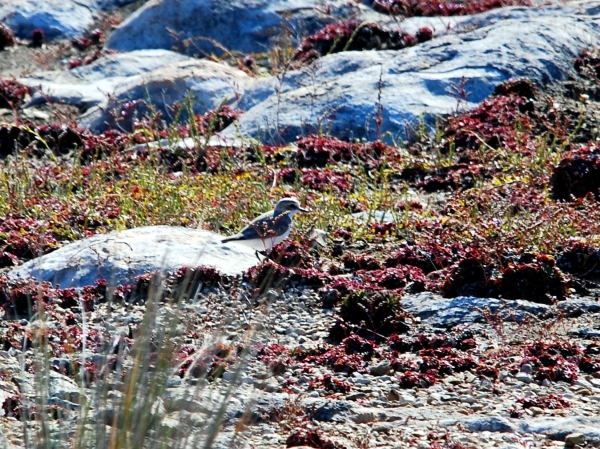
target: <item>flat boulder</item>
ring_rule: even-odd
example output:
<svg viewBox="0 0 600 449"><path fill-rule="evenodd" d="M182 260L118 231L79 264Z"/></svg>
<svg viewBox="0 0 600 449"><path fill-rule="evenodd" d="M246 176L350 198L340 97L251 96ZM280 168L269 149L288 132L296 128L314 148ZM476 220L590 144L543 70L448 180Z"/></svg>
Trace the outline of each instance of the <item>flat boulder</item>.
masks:
<svg viewBox="0 0 600 449"><path fill-rule="evenodd" d="M545 417L534 419L530 419L521 424L521 431L527 433L540 434L551 440L565 441L566 437L574 433L579 433L583 435L591 447L598 447L600 444L600 419L596 416L587 417L581 416L570 416L568 417Z"/></svg>
<svg viewBox="0 0 600 449"><path fill-rule="evenodd" d="M148 226L100 235L71 243L51 253L30 261L8 273L9 278L33 278L66 288L93 285L100 279L105 279L109 285L119 285L130 282L142 273L160 270L172 270L185 266L195 267L202 266L212 267L224 274L234 276L240 274L258 263L254 250L240 245L225 245L221 243L222 236L208 231L180 227L160 226Z"/></svg>
<svg viewBox="0 0 600 449"><path fill-rule="evenodd" d="M453 327L468 322L487 322L483 311L489 311L492 315L504 320L523 321L529 316L535 316L539 318L551 317L554 312L551 306L523 300L510 300L464 296L447 298L428 292L404 296L401 301L402 307L412 316L421 318L421 321L434 327Z"/></svg>

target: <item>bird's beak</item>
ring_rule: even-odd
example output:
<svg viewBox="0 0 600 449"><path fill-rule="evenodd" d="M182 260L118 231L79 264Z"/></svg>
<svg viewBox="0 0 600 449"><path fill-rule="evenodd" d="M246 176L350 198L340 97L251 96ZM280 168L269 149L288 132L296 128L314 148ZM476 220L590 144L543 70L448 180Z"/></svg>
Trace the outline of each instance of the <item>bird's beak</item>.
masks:
<svg viewBox="0 0 600 449"><path fill-rule="evenodd" d="M299 211L304 212L310 212L311 210L306 208L300 207L299 206Z"/></svg>

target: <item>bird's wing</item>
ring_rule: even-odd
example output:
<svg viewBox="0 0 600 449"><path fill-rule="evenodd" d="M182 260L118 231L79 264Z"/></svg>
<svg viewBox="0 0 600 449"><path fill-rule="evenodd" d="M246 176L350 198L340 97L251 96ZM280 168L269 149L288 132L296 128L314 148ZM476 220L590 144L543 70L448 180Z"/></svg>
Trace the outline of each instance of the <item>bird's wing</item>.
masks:
<svg viewBox="0 0 600 449"><path fill-rule="evenodd" d="M264 221L266 219L272 218L274 214L274 210L270 210L262 214L251 221L249 225L250 226L260 221Z"/></svg>
<svg viewBox="0 0 600 449"><path fill-rule="evenodd" d="M225 242L237 240L243 240L256 238L260 238L256 230L256 225L261 222L273 217L274 211L273 209L262 214L251 221L249 225L248 225L239 232L226 238L221 241Z"/></svg>
<svg viewBox="0 0 600 449"><path fill-rule="evenodd" d="M273 237L264 232L266 228L273 228L274 235L282 235L289 227L292 220L288 213L279 214L277 217L273 217L274 213L274 209L262 214L254 219L252 222L238 233L227 238L221 241L224 242L238 240L245 240L263 238Z"/></svg>

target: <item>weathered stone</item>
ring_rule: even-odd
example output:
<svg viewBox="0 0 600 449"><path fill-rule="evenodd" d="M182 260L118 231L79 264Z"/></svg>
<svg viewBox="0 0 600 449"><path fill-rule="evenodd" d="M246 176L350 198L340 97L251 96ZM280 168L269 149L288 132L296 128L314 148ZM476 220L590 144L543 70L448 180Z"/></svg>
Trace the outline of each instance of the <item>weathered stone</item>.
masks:
<svg viewBox="0 0 600 449"><path fill-rule="evenodd" d="M511 320L521 321L529 314L540 317L550 316L551 306L519 300L505 300L489 298L464 297L444 298L436 294L425 292L413 295L408 295L402 298L402 308L414 316L420 317L423 322L435 326L443 327L452 326L468 322L485 322L485 318L478 310L489 310L500 319L506 318L510 316Z"/></svg>
<svg viewBox="0 0 600 449"><path fill-rule="evenodd" d="M188 97L194 115L201 114L225 104L235 107L240 96L245 92L248 83L252 82L251 78L242 71L212 61L200 60L187 60L166 65L142 77L135 77L115 91L110 99L85 113L79 120L81 125L95 132L99 132L117 125L111 112L116 109L118 112L125 102L141 101L136 109L125 118L121 117L118 126L130 129L137 112L139 116L149 113L148 107L144 107L143 102L151 104L155 111L161 112L167 122L172 120L171 108L175 102L184 103ZM189 119L185 106L179 119L184 122Z"/></svg>
<svg viewBox="0 0 600 449"><path fill-rule="evenodd" d="M480 432L484 431L497 432L513 432L516 430L516 426L507 419L499 416L480 416L472 418L466 418L458 420L446 420L441 422L441 426L450 426L456 424L457 421L471 432Z"/></svg>
<svg viewBox="0 0 600 449"><path fill-rule="evenodd" d="M569 417L565 418L559 417L544 417L526 421L520 424L521 431L528 433L541 434L553 440L564 441L568 435L575 433L579 433L584 435L588 443L595 445L600 444L600 418L596 417Z"/></svg>
<svg viewBox="0 0 600 449"><path fill-rule="evenodd" d="M578 445L584 444L586 441L586 437L583 433L575 432L577 433L572 433L566 436L565 439L565 446L568 447L574 447Z"/></svg>
<svg viewBox="0 0 600 449"><path fill-rule="evenodd" d="M50 282L63 288L93 285L100 279L105 279L111 285L119 285L125 283L146 272L161 270L171 270L184 266L210 266L227 275L238 275L258 262L254 251L242 245L221 245L221 236L207 231L177 227L161 226L151 226L110 233L71 243L51 253L30 261L10 272L9 277L32 278Z"/></svg>
<svg viewBox="0 0 600 449"><path fill-rule="evenodd" d="M323 132L344 139L365 138L370 140L382 137L387 133L396 138L411 138L411 132L423 118L428 126L433 127L437 116L448 114L456 109L458 100L464 108L472 108L490 94L497 84L512 77L529 77L540 85L566 78L572 70L572 60L589 41L589 36L594 34L598 12L592 9L582 10L570 6L563 8L506 8L479 15L470 25L469 31L439 37L419 45L398 51L341 52L318 59L310 68L288 72L276 79L268 78L258 81L255 87L247 91L239 105L248 111L224 133L230 137L237 133L271 143L294 141L298 136ZM466 93L466 98L459 99L448 93L459 84ZM380 127L375 123L380 118Z"/></svg>
<svg viewBox="0 0 600 449"><path fill-rule="evenodd" d="M34 29L39 29L43 31L47 39L76 37L81 35L93 25L95 19L94 15L134 1L134 0L9 0L3 0L0 5L0 21L8 25L20 38L31 38L31 34Z"/></svg>
<svg viewBox="0 0 600 449"><path fill-rule="evenodd" d="M107 42L107 48L122 51L128 51L151 48L171 49L175 47L179 51L202 56L221 54L225 51L235 51L246 53L265 52L280 40L284 34L296 46L299 42L298 37L291 30L300 28L305 33L310 34L334 20L334 16L314 7L319 3L312 0L241 0L226 2L215 0L189 0L182 2L175 0L160 0L147 3L123 22L111 35ZM344 1L335 0L329 2L340 15L345 11L351 12ZM149 33L149 23L152 28Z"/></svg>
<svg viewBox="0 0 600 449"><path fill-rule="evenodd" d="M70 104L78 107L84 110L104 102L124 85L129 85L142 82L142 75L167 65L184 61L190 59L180 54L165 50L142 50L134 52L108 55L99 59L88 65L80 66L68 71L56 71L40 72L25 78L20 78L19 82L30 86L33 92L32 99L25 107L33 106L47 102Z"/></svg>

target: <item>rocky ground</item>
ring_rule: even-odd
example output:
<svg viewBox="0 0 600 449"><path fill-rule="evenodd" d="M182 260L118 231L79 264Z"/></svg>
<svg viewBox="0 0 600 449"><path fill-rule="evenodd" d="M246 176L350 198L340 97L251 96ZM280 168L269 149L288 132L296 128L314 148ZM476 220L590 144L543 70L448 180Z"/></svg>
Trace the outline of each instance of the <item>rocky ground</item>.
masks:
<svg viewBox="0 0 600 449"><path fill-rule="evenodd" d="M469 113L456 83L456 113L438 127L438 136L420 132L406 147L343 141L319 135L296 139L289 145L256 147L160 149L138 145L170 136L174 129L146 123L130 134L121 129L94 136L72 123L83 111L81 105L48 103L22 107L34 92L11 102L1 111L0 152L4 158L0 261L0 300L5 316L0 324L2 433L4 447L211 447L416 448L423 449L600 447L600 270L597 147L600 115L600 57L590 49L569 60L569 70L546 86L512 80L498 85L493 96ZM299 218L298 231L256 267L245 270L253 254L228 254L240 262L239 275L207 268L186 269L157 253L150 257L129 241L111 250L137 268L140 260L166 270L162 275L135 272L111 282L100 272L111 246L91 246L97 265L73 241L116 230L163 224L231 232L283 194L296 194L315 211L307 218ZM25 38L0 53L0 79L64 68L65 60L108 57L104 42L120 19L145 3L139 1L97 19L84 46L60 39L35 47ZM46 266L67 273L86 264L85 286L48 276L45 283L14 279L18 266L41 254L57 255L69 247L72 251L59 268L57 258ZM216 110L196 117L196 127L225 129L239 112ZM309 234L314 226L328 231L328 246L314 245ZM177 130L176 138L195 134L190 124ZM274 70L260 61L249 73ZM174 251L183 253L187 233ZM28 266L46 267L44 257ZM539 65L540 77L554 72ZM593 2L583 2L581 9L593 10ZM266 198L253 202L260 188ZM341 52L336 64L348 64ZM236 57L225 61L237 68ZM10 130L22 131L19 141Z"/></svg>
<svg viewBox="0 0 600 449"><path fill-rule="evenodd" d="M270 291L258 301L236 282L228 288L205 288L197 298L179 305L159 304L158 323L177 327L180 368L168 380L168 387L152 405L158 427L156 439L167 439L173 447L197 447L206 441L215 407L225 400L224 420L213 447L288 447L301 444L311 447L522 448L596 447L600 440L598 425L600 382L597 370L599 348L598 301L573 301L568 313L554 306L529 313L518 323L484 311L488 301L463 300L448 321L461 324L431 327L431 309L423 305L426 320L410 314L402 336L377 343L354 335L341 341L331 337L340 309L323 307L323 300L313 289L291 285L279 292ZM75 360L64 356L51 359L55 370L50 384L52 404L61 409L61 419L50 422L50 432L57 441L74 435L78 397L85 395L91 403L106 394L100 406L89 411L94 419L112 425L114 402L121 397L117 378L106 393L94 382L82 389L68 375ZM99 342L138 337L148 312L149 304L103 304L87 315L90 352L97 352ZM33 375L22 371L18 341L2 354L5 373L13 380L4 384L4 394L11 398L33 388ZM23 428L18 422L19 408L5 401L4 436L17 448L23 444ZM55 309L48 325L57 332L67 310ZM440 296L417 296L412 302L448 301ZM14 339L19 335L18 322L5 323ZM70 340L68 326L62 343L58 337L49 345L65 345ZM19 323L32 330L38 321Z"/></svg>

